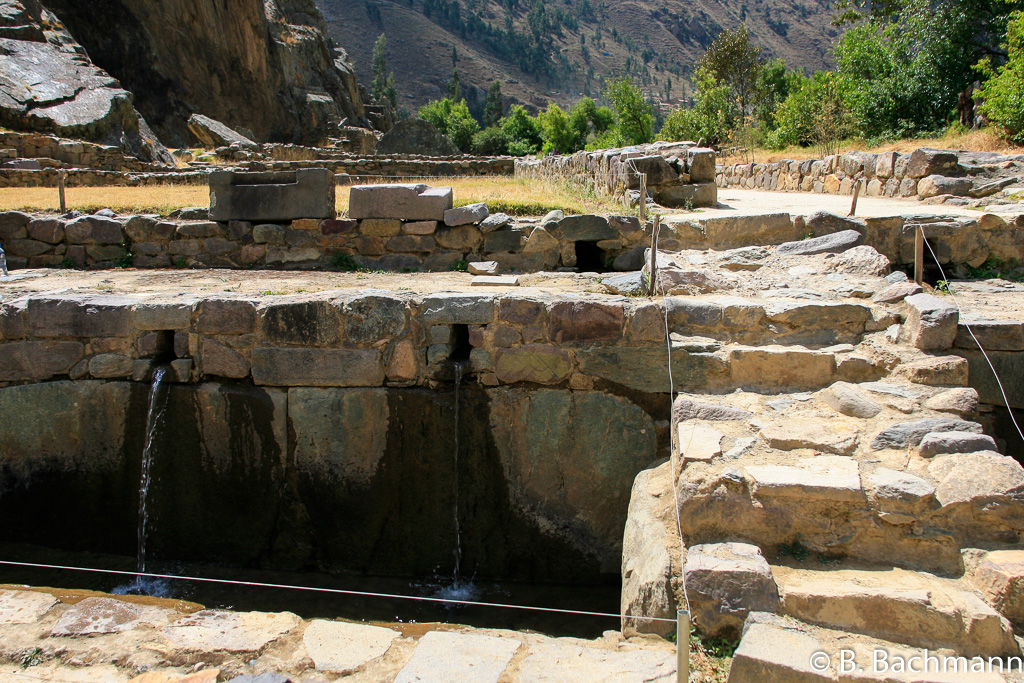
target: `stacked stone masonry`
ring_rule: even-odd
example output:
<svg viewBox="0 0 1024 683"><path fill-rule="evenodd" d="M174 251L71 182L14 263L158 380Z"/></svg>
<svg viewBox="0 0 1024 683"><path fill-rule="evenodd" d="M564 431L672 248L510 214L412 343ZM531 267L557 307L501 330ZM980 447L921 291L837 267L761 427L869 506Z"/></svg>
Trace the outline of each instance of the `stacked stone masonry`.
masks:
<svg viewBox="0 0 1024 683"><path fill-rule="evenodd" d="M697 147L695 143L657 143L619 149L610 149L591 152L583 151L567 156L550 155L540 159L523 158L515 161L516 176L531 178L559 178L600 192L617 196L626 193L637 193L635 199L630 195L631 203L638 203L641 186L641 175L645 176L648 196L661 205L678 208L712 206L717 203L717 194L715 165L716 153L711 149Z"/></svg>
<svg viewBox="0 0 1024 683"><path fill-rule="evenodd" d="M859 182L861 196L869 196L930 199L936 197L966 197L979 199L996 193L1019 180L1022 164L1019 157L1004 157L993 154L972 154L922 148L910 154L851 152L818 160L785 160L767 163L742 163L716 166L716 182L719 188L737 188L776 191L798 191L822 194L852 195L855 187Z"/></svg>

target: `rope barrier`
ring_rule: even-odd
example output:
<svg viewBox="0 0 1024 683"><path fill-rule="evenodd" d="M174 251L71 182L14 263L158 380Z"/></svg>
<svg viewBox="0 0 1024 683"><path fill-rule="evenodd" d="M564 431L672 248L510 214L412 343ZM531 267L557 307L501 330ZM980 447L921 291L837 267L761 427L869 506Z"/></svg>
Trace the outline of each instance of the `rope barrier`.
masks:
<svg viewBox="0 0 1024 683"><path fill-rule="evenodd" d="M1011 420L1022 440L1024 440L1024 432L1017 420L1009 400L1002 381L988 353L975 334L968 321L963 319L964 312L952 289L948 287L948 292L961 317L960 321L964 324L972 338L980 350L995 378ZM936 254L925 233L924 224L919 224L918 229L924 242L936 263L943 280L948 283L948 279Z"/></svg>
<svg viewBox="0 0 1024 683"><path fill-rule="evenodd" d="M91 568L0 560L0 565L46 569L77 571L139 577L201 582L240 586L294 590L356 596L418 601L542 612L614 618L634 618L649 621L661 621L675 623L676 620L656 617L633 617L629 615L509 604L503 603L491 603L424 596L416 596L316 587L210 578L132 571Z"/></svg>

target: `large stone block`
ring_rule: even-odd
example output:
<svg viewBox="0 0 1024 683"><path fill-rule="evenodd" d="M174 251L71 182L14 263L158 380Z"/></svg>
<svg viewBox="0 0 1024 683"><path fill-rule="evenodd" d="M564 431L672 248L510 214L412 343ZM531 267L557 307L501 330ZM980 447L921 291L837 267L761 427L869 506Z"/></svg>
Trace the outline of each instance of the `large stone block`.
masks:
<svg viewBox="0 0 1024 683"><path fill-rule="evenodd" d="M540 344L529 344L512 349L498 349L495 370L498 380L505 383L527 382L541 384L557 384L568 377L571 369L571 362L568 352L553 346Z"/></svg>
<svg viewBox="0 0 1024 683"><path fill-rule="evenodd" d="M203 301L199 304L196 322L196 331L203 334L246 334L252 332L255 324L256 314L253 302L239 299L211 299Z"/></svg>
<svg viewBox="0 0 1024 683"><path fill-rule="evenodd" d="M905 332L909 341L917 348L927 351L940 351L950 348L956 339L959 313L955 306L932 295L926 294L917 294L905 298L908 309Z"/></svg>
<svg viewBox="0 0 1024 683"><path fill-rule="evenodd" d="M998 610L1001 614L1017 624L1024 623L1024 550L997 550L984 553L973 572L971 579L973 584L982 594L986 601Z"/></svg>
<svg viewBox="0 0 1024 683"><path fill-rule="evenodd" d="M565 241L598 241L608 239L614 239L619 237L619 232L609 224L608 219L602 216L592 215L574 215L566 217L559 221L556 233Z"/></svg>
<svg viewBox="0 0 1024 683"><path fill-rule="evenodd" d="M699 225L702 229L707 246L713 249L728 249L759 245L777 244L798 239L802 236L788 213L779 213L754 216L733 216L707 219L699 221Z"/></svg>
<svg viewBox="0 0 1024 683"><path fill-rule="evenodd" d="M375 349L316 349L294 348L258 348L253 351L252 364L253 382L258 385L281 386L348 386L352 387L377 386L383 384L384 374L380 351Z"/></svg>
<svg viewBox="0 0 1024 683"><path fill-rule="evenodd" d="M756 349L734 349L730 355L730 366L733 381L738 385L754 388L772 388L787 387L799 389L815 389L830 385L834 381L835 365L834 357L830 354L794 349L779 349L760 348Z"/></svg>
<svg viewBox="0 0 1024 683"><path fill-rule="evenodd" d="M131 332L130 320L132 307L137 301L126 297L106 296L57 295L35 297L29 300L26 311L29 328L32 335L39 337L127 337Z"/></svg>
<svg viewBox="0 0 1024 683"><path fill-rule="evenodd" d="M718 188L714 182L704 182L706 183L667 185L658 187L653 190L653 195L656 202L663 206L675 208L698 207L713 207L717 204Z"/></svg>
<svg viewBox="0 0 1024 683"><path fill-rule="evenodd" d="M917 179L932 175L949 175L956 171L959 159L955 153L946 151L925 148L921 148L911 153L905 174L910 178Z"/></svg>
<svg viewBox="0 0 1024 683"><path fill-rule="evenodd" d="M686 168L692 183L714 183L716 176L716 165L717 153L712 149L695 147L687 150L686 155Z"/></svg>
<svg viewBox="0 0 1024 683"><path fill-rule="evenodd" d="M334 346L341 339L341 318L339 306L328 300L308 295L275 300L260 308L260 328L266 341L272 344L314 346Z"/></svg>
<svg viewBox="0 0 1024 683"><path fill-rule="evenodd" d="M701 633L708 637L737 637L749 613L753 611L775 612L780 608L779 592L770 567L757 546L743 543L720 543L693 546L687 552L684 572L687 592L693 621Z"/></svg>
<svg viewBox="0 0 1024 683"><path fill-rule="evenodd" d="M550 336L554 342L566 342L612 340L620 338L624 321L623 304L586 301L571 301L555 303L550 310Z"/></svg>
<svg viewBox="0 0 1024 683"><path fill-rule="evenodd" d="M445 225L452 227L477 223L481 222L489 216L489 212L486 204L481 202L455 208L445 211L444 218Z"/></svg>
<svg viewBox="0 0 1024 683"><path fill-rule="evenodd" d="M326 168L310 168L287 172L249 173L230 171L214 171L209 175L210 193L210 219L219 222L235 220L258 221L288 221L305 218L333 219L336 213L334 175Z"/></svg>
<svg viewBox="0 0 1024 683"><path fill-rule="evenodd" d="M424 184L393 184L391 185L367 185L353 186L350 191L349 217L354 219L375 218L389 218L416 221L426 220L443 221L445 212L453 207L453 192L451 187L431 187Z"/></svg>
<svg viewBox="0 0 1024 683"><path fill-rule="evenodd" d="M481 295L450 293L441 293L425 297L422 304L421 312L423 321L429 324L487 324L493 319L495 299L493 295Z"/></svg>
<svg viewBox="0 0 1024 683"><path fill-rule="evenodd" d="M56 375L66 374L83 357L84 347L80 342L25 341L5 344L0 355L0 381L6 382L19 381L44 380Z"/></svg>
<svg viewBox="0 0 1024 683"><path fill-rule="evenodd" d="M779 255L793 256L798 255L811 255L827 253L841 253L863 243L864 238L860 231L854 230L844 230L819 237L798 241L788 242L778 246L777 251Z"/></svg>

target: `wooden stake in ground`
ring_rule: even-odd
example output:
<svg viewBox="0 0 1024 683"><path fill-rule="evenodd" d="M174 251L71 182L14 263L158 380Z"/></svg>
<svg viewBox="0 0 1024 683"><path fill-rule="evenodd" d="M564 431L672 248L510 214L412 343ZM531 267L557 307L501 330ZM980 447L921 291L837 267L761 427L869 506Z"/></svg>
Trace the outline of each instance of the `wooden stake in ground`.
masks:
<svg viewBox="0 0 1024 683"><path fill-rule="evenodd" d="M656 287L657 275L657 257L660 227L660 215L654 216L654 223L652 232L651 251L649 266L648 296L654 296Z"/></svg>
<svg viewBox="0 0 1024 683"><path fill-rule="evenodd" d="M645 173L639 174L640 186L640 218L641 222L646 222L647 213L646 210L647 186L647 177Z"/></svg>
<svg viewBox="0 0 1024 683"><path fill-rule="evenodd" d="M851 217L855 215L861 187L863 180L859 180L854 183L853 192L853 196L851 208L849 215Z"/></svg>
<svg viewBox="0 0 1024 683"><path fill-rule="evenodd" d="M915 247L914 276L915 282L919 285L923 285L924 251L924 234L922 225L914 225L915 235Z"/></svg>
<svg viewBox="0 0 1024 683"><path fill-rule="evenodd" d="M63 169L58 172L58 185L59 205L60 213L63 214L67 212L66 205L65 189L66 173Z"/></svg>

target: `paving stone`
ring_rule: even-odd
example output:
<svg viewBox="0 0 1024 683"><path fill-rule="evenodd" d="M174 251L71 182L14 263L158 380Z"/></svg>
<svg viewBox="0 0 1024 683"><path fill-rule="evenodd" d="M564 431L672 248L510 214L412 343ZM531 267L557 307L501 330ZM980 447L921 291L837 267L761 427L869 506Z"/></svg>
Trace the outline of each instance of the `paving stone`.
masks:
<svg viewBox="0 0 1024 683"><path fill-rule="evenodd" d="M673 419L677 422L690 420L727 421L746 421L752 417L752 413L742 409L730 406L695 400L684 395L679 395L675 401L673 411Z"/></svg>
<svg viewBox="0 0 1024 683"><path fill-rule="evenodd" d="M856 450L858 433L845 430L837 431L830 430L827 425L817 420L790 418L781 425L773 425L761 430L761 435L769 447L781 450L812 449L840 455L850 455Z"/></svg>
<svg viewBox="0 0 1024 683"><path fill-rule="evenodd" d="M508 275L502 276L476 276L469 284L475 287L512 287L519 286L520 280L519 276Z"/></svg>
<svg viewBox="0 0 1024 683"><path fill-rule="evenodd" d="M240 676L230 679L229 683L292 683L292 679L282 674L274 673L265 673L257 675L246 675Z"/></svg>
<svg viewBox="0 0 1024 683"><path fill-rule="evenodd" d="M496 683L522 643L517 640L476 634L436 631L431 631L420 639L411 658L395 679L393 683L449 683L453 681L463 681L477 683Z"/></svg>
<svg viewBox="0 0 1024 683"><path fill-rule="evenodd" d="M692 619L702 634L709 637L735 637L741 629L744 621L750 612L759 611L776 612L779 607L779 593L770 567L757 546L744 543L718 543L692 546L686 553L685 578Z"/></svg>
<svg viewBox="0 0 1024 683"><path fill-rule="evenodd" d="M835 233L805 240L785 243L777 246L777 253L781 256L812 255L826 253L841 253L863 243L864 238L860 231L854 230L844 230Z"/></svg>
<svg viewBox="0 0 1024 683"><path fill-rule="evenodd" d="M1019 497L1024 490L1024 470L1018 462L1012 458L993 452L980 452L976 453L937 456L928 467L928 475L940 481L935 495L942 505L979 500L985 503L989 498L1010 496Z"/></svg>
<svg viewBox="0 0 1024 683"><path fill-rule="evenodd" d="M987 435L968 432L954 432L928 433L921 441L918 448L918 452L921 457L930 457L941 454L962 453L970 453L980 451L996 451L997 447L994 439Z"/></svg>
<svg viewBox="0 0 1024 683"><path fill-rule="evenodd" d="M395 639L401 636L399 632L391 629L354 623L319 620L313 620L304 633L303 642L309 655L313 660L318 670L344 673L355 669L372 660L384 655L388 650Z"/></svg>
<svg viewBox="0 0 1024 683"><path fill-rule="evenodd" d="M895 304L903 301L906 297L922 293L924 288L914 282L902 282L893 284L874 295L872 300L877 303Z"/></svg>
<svg viewBox="0 0 1024 683"><path fill-rule="evenodd" d="M756 484L755 496L774 496L850 502L864 500L864 492L861 486L858 462L842 456L821 456L802 460L799 466L765 465L752 465L744 467Z"/></svg>
<svg viewBox="0 0 1024 683"><path fill-rule="evenodd" d="M686 462L695 461L708 462L722 454L721 441L724 437L723 433L710 427L694 422L684 422L677 425L677 443L679 452Z"/></svg>
<svg viewBox="0 0 1024 683"><path fill-rule="evenodd" d="M472 262L468 264L468 272L473 275L497 275L499 268L497 261L481 261L479 262Z"/></svg>
<svg viewBox="0 0 1024 683"><path fill-rule="evenodd" d="M803 631L764 623L753 623L746 626L730 667L730 681L740 683L834 683L836 679L831 671L819 671L811 667L812 656L824 650L823 644L813 636Z"/></svg>
<svg viewBox="0 0 1024 683"><path fill-rule="evenodd" d="M276 613L251 612L239 613L211 610L202 610L164 627L161 632L173 645L184 650L206 652L226 651L234 653L258 651L300 625L302 620L296 615L288 612Z"/></svg>
<svg viewBox="0 0 1024 683"><path fill-rule="evenodd" d="M519 683L647 683L674 683L676 679L676 659L674 653L648 650L614 651L582 647L573 644L554 641L532 646L529 654L520 666Z"/></svg>
<svg viewBox="0 0 1024 683"><path fill-rule="evenodd" d="M136 606L117 600L108 598L90 597L71 607L61 615L51 632L55 636L74 636L94 634L115 633L131 630L143 623L143 611Z"/></svg>
<svg viewBox="0 0 1024 683"><path fill-rule="evenodd" d="M976 423L960 420L941 418L930 418L919 420L899 423L883 429L872 441L871 448L875 450L888 449L902 449L918 446L923 438L931 432L969 432L977 434L982 433L982 427Z"/></svg>
<svg viewBox="0 0 1024 683"><path fill-rule="evenodd" d="M844 382L837 382L827 389L823 390L819 395L823 402L842 414L863 419L869 419L881 412L882 408L868 398L852 384Z"/></svg>
<svg viewBox="0 0 1024 683"><path fill-rule="evenodd" d="M0 624L31 624L36 622L58 602L57 598L47 593L31 591L0 590Z"/></svg>

